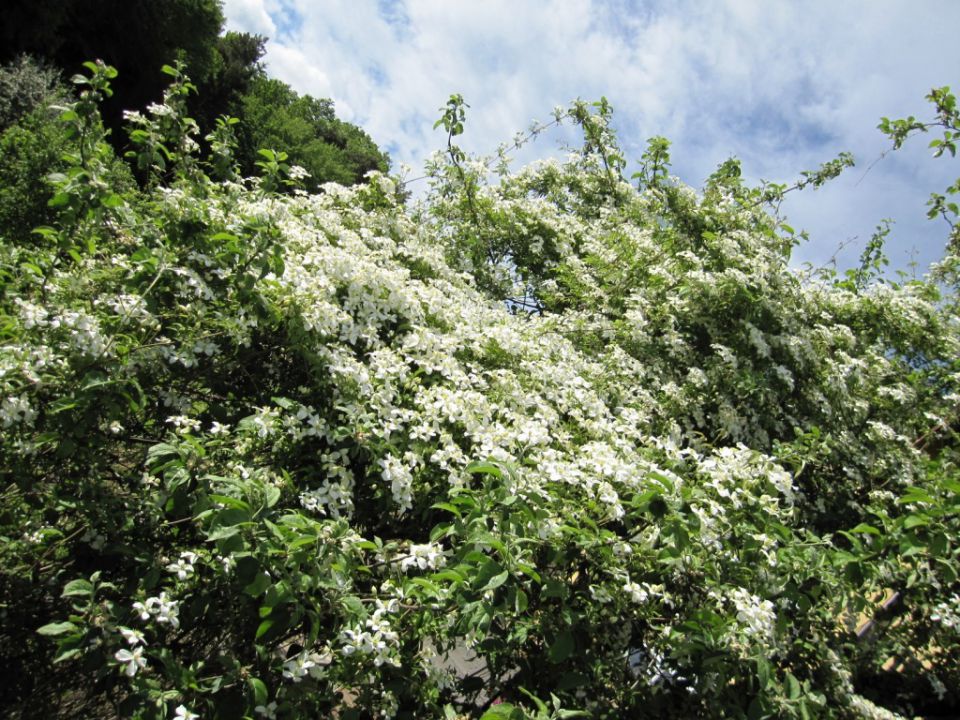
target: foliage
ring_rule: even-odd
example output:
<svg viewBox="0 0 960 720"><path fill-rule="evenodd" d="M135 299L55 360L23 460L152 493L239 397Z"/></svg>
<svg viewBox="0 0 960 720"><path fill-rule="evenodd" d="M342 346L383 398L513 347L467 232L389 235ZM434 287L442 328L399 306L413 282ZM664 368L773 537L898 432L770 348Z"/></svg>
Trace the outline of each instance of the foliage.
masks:
<svg viewBox="0 0 960 720"><path fill-rule="evenodd" d="M119 93L118 101L107 101L103 109L106 124L122 142L122 110L126 107L142 107L159 99L166 83L156 70L177 57L189 66L193 78L205 81L217 65L217 44L224 19L220 0L98 0L94 2L79 0L14 0L5 4L3 25L0 31L0 60L8 61L23 53L44 58L58 67L72 70L91 58L98 58L119 70L116 87Z"/></svg>
<svg viewBox="0 0 960 720"><path fill-rule="evenodd" d="M0 515L4 704L9 713L143 718L466 717L871 717L956 711L960 684L960 483L956 482L960 339L953 290L932 280L892 283L879 276L882 236L855 277L793 272L787 264L796 235L770 209L786 189L746 186L735 160L725 162L698 193L669 175L669 144L654 137L631 186L606 101L555 110L554 121L579 125L585 143L567 158L510 171L506 156L473 159L452 143L465 130L466 103L454 96L443 113L448 149L431 160L429 197L411 210L399 204L396 181L380 173L352 189L328 183L321 194L278 194L296 175L282 150L259 154L260 178L241 180L233 163L233 122L223 119L202 158L183 101L190 83L175 67L163 104L132 118L136 168L153 179L139 189L110 181L114 158L96 107L111 92L112 68L92 62L60 119L66 167L52 176L55 219L31 237L13 232L0 244L0 415L4 510ZM258 102L286 97L286 122L329 123L329 106L257 79ZM797 182L812 185L847 164L842 158Z"/></svg>
<svg viewBox="0 0 960 720"><path fill-rule="evenodd" d="M246 33L222 32L224 19L221 0L99 0L93 4L74 0L14 0L11 7L5 8L4 24L0 29L0 62L11 62L26 52L62 68L74 68L92 57L120 70L114 82L124 105L107 97L100 110L104 125L110 132L107 139L120 155L131 150L144 160L147 152L162 152L160 138L134 140L134 149L126 145L124 108L162 107L166 82L156 69L167 64L191 75L195 85L184 98L188 110L182 117L192 117L199 131L196 141L203 144L208 134L217 132L219 118L235 116L242 120L232 157L246 174L254 173L262 149L287 153L293 165L301 166L310 174L305 186L316 192L324 182L361 183L369 170L388 171L389 159L361 128L336 118L331 100L300 96L285 83L266 77L261 61L267 38ZM16 108L6 108L4 78L0 75L0 127L5 127L5 115ZM45 77L37 76L29 93L37 94L36 86ZM137 179L146 179L141 165Z"/></svg>
<svg viewBox="0 0 960 720"><path fill-rule="evenodd" d="M50 205L55 192L49 180L50 174L64 172L76 158L70 156L82 146L71 145L71 139L58 119L62 107L72 99L64 86L47 84L56 76L52 71L27 59L21 59L18 63L5 69L2 77L10 81L4 87L19 88L11 97L10 108L17 108L13 123L0 134L0 237L29 243L38 240L33 229L52 223L58 211ZM104 183L120 190L130 185L129 170L122 164L109 158L102 170ZM96 99L87 108L96 114ZM89 153L92 149L88 144L85 151ZM95 123L99 126L99 114Z"/></svg>
<svg viewBox="0 0 960 720"><path fill-rule="evenodd" d="M163 66L162 71L173 79L164 94L162 104L153 104L148 108L149 118L138 112L126 112L125 116L129 123L129 137L133 150L128 151L127 157L133 159L136 170L145 176L148 184L170 178L170 167L176 168L181 179L189 179L194 166L194 156L198 147L195 137L199 134L199 127L195 120L187 116L187 102L190 94L196 92L196 87L184 73L182 64L177 63L176 67ZM229 139L225 137L220 140L229 144ZM229 120L224 121L229 127Z"/></svg>
<svg viewBox="0 0 960 720"><path fill-rule="evenodd" d="M21 241L28 239L33 227L46 224L54 217L46 203L52 195L45 176L60 165L60 159L67 146L56 120L56 113L46 106L65 97L65 90L58 85L56 73L24 57L0 69L0 178L0 234L9 238L16 233Z"/></svg>
<svg viewBox="0 0 960 720"><path fill-rule="evenodd" d="M893 143L894 150L900 148L907 139L920 132L926 133L935 128L941 129L942 135L930 141L929 147L934 149L933 156L939 158L948 152L951 157L956 157L957 143L960 139L960 113L958 109L955 96L951 93L950 87L933 88L926 98L935 108L935 118L927 122L919 121L912 116L905 119L892 120L884 117L879 126L880 130L889 136ZM960 212L960 208L956 200L950 200L948 196L960 195L960 178L945 190L946 194L933 192L929 202L928 219L942 218L950 228L949 242L954 255L960 248L960 229L956 220Z"/></svg>
<svg viewBox="0 0 960 720"><path fill-rule="evenodd" d="M199 83L199 94L192 99L192 108L200 126L204 128L213 128L219 115L236 110L241 97L247 92L253 79L264 74L264 69L260 61L265 52L266 38L246 33L228 32L217 39L213 66L207 78Z"/></svg>
<svg viewBox="0 0 960 720"><path fill-rule="evenodd" d="M49 104L57 97L58 91L62 91L58 72L35 61L27 56L22 56L0 68L0 131L5 130L22 117L45 105Z"/></svg>
<svg viewBox="0 0 960 720"><path fill-rule="evenodd" d="M349 185L362 182L367 173L373 171L387 172L389 160L360 128L335 118L332 101L299 95L284 82L259 75L251 81L248 92L242 96L235 114L242 120L239 133L239 150L242 171L249 174L254 172L259 149L269 149L286 153L292 165L302 167L308 174L304 184L309 191L316 192L325 181Z"/></svg>

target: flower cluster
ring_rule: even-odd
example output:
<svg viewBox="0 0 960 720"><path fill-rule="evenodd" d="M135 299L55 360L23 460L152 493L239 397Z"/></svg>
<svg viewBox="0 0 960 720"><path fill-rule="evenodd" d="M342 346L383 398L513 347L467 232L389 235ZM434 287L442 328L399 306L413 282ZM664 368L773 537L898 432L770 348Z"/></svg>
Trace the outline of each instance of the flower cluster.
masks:
<svg viewBox="0 0 960 720"><path fill-rule="evenodd" d="M375 611L364 621L363 625L342 630L340 636L340 654L346 657L357 655L370 658L376 667L386 664L400 668L401 662L397 653L400 637L392 628L388 615L396 613L399 608L397 600L393 599L383 602L377 598Z"/></svg>
<svg viewBox="0 0 960 720"><path fill-rule="evenodd" d="M309 652L304 650L283 663L282 677L299 684L305 677L319 678L323 676L325 666L329 665L331 661L330 653ZM270 706L262 707L262 711L257 713L268 716L272 713ZM271 703L274 711L277 704Z"/></svg>
<svg viewBox="0 0 960 720"><path fill-rule="evenodd" d="M952 647L926 648L931 623L953 632L960 624L952 540L956 532L956 403L960 393L960 326L948 282L863 285L828 273L797 272L788 265L792 236L730 163L698 192L667 176L662 155L647 154L639 188L623 180L606 105L574 104L567 116L586 132L583 150L512 173L474 158L434 159L424 202L399 204L394 180L374 173L363 186L278 197L262 181L213 183L191 157L192 127L168 101L132 118L141 155L171 141L173 187L154 177L116 209L114 199L57 232L84 235L69 263L45 247L3 247L6 331L0 351L0 451L9 482L1 530L12 567L70 579L30 589L66 619L40 628L58 643L58 668L103 657L111 672L135 678L124 700L139 714L285 716L392 715L414 706L424 715L469 713L495 693L512 705L550 696L598 715L822 715L858 704L851 675L906 650L932 664L946 700L960 680ZM917 607L868 651L853 646L836 619L890 588L908 588Z"/></svg>
<svg viewBox="0 0 960 720"><path fill-rule="evenodd" d="M954 593L948 600L937 603L934 607L930 619L946 628L955 632L960 632L960 595Z"/></svg>
<svg viewBox="0 0 960 720"><path fill-rule="evenodd" d="M768 643L773 640L775 634L776 616L773 603L768 600L763 600L743 588L737 588L730 593L729 599L735 607L740 631L762 643Z"/></svg>
<svg viewBox="0 0 960 720"><path fill-rule="evenodd" d="M406 570L413 568L422 570L429 569L436 569L444 565L444 551L437 543L429 543L427 544L411 544L407 555L403 556L400 560L400 565L401 569Z"/></svg>
<svg viewBox="0 0 960 720"><path fill-rule="evenodd" d="M146 598L148 600L133 602L133 608L139 616L141 620L146 621L153 619L162 624L168 624L174 629L179 628L179 601L170 599L165 592L161 592L159 596Z"/></svg>

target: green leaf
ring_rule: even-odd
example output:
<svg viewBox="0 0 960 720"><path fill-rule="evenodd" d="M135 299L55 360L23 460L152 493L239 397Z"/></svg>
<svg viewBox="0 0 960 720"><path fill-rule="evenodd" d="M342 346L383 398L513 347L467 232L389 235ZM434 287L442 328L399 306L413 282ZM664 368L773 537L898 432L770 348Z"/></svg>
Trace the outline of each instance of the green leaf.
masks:
<svg viewBox="0 0 960 720"><path fill-rule="evenodd" d="M541 583L541 577L534 567L531 566L524 563L517 563L516 567L518 571L526 575L536 583Z"/></svg>
<svg viewBox="0 0 960 720"><path fill-rule="evenodd" d="M504 570L504 571L492 577L481 590L481 592L489 591L498 588L505 583L509 576L508 571Z"/></svg>
<svg viewBox="0 0 960 720"><path fill-rule="evenodd" d="M452 569L446 569L433 574L429 577L433 580L438 581L448 580L456 584L462 583L467 578L463 574Z"/></svg>
<svg viewBox="0 0 960 720"><path fill-rule="evenodd" d="M295 550L304 547L314 545L318 542L318 537L314 535L302 535L287 545L288 550Z"/></svg>
<svg viewBox="0 0 960 720"><path fill-rule="evenodd" d="M904 495L897 500L898 503L905 504L920 502L935 503L934 497L924 490L918 487L911 487Z"/></svg>
<svg viewBox="0 0 960 720"><path fill-rule="evenodd" d="M566 598L569 593L569 588L567 584L550 578L546 583L541 591L541 598Z"/></svg>
<svg viewBox="0 0 960 720"><path fill-rule="evenodd" d="M509 703L503 703L491 706L480 718L480 720L523 720L524 715L521 709Z"/></svg>
<svg viewBox="0 0 960 720"><path fill-rule="evenodd" d="M233 526L219 527L212 531L207 536L207 542L214 542L232 537L238 534L241 528L238 524Z"/></svg>
<svg viewBox="0 0 960 720"><path fill-rule="evenodd" d="M436 595L439 591L439 587L434 583L422 577L415 577L411 579L411 583L418 585L434 595Z"/></svg>
<svg viewBox="0 0 960 720"><path fill-rule="evenodd" d="M265 573L260 571L251 583L244 588L244 592L252 597L256 597L262 594L271 584L271 578Z"/></svg>
<svg viewBox="0 0 960 720"><path fill-rule="evenodd" d="M173 458L180 459L179 450L175 447L166 443L159 443L150 447L147 452L147 464L151 466Z"/></svg>
<svg viewBox="0 0 960 720"><path fill-rule="evenodd" d="M758 658L756 662L757 664L757 677L759 684L759 689L762 691L766 689L770 684L771 676L771 667L769 661L764 658Z"/></svg>
<svg viewBox="0 0 960 720"><path fill-rule="evenodd" d="M60 597L89 596L93 595L93 586L89 581L82 579L78 579L70 581L66 584Z"/></svg>
<svg viewBox="0 0 960 720"><path fill-rule="evenodd" d="M259 639L271 629L276 622L275 618L268 617L261 622L258 627L255 635L255 639Z"/></svg>
<svg viewBox="0 0 960 720"><path fill-rule="evenodd" d="M904 528L909 529L930 524L930 518L925 515L918 514L914 514L906 517L903 522Z"/></svg>
<svg viewBox="0 0 960 720"><path fill-rule="evenodd" d="M357 616L362 616L365 612L365 611L362 601L358 598L354 596L346 596L341 599L342 606L350 613Z"/></svg>
<svg viewBox="0 0 960 720"><path fill-rule="evenodd" d="M519 690L525 695L536 705L537 709L540 713L549 713L549 708L545 703L532 693L524 688L520 686Z"/></svg>
<svg viewBox="0 0 960 720"><path fill-rule="evenodd" d="M441 503L436 503L431 506L432 509L436 509L445 510L456 515L458 517L462 516L460 509L453 504L444 502L439 502Z"/></svg>
<svg viewBox="0 0 960 720"><path fill-rule="evenodd" d="M575 646L573 634L568 630L560 633L551 645L548 651L548 658L550 662L555 664L560 663L567 659L572 653Z"/></svg>
<svg viewBox="0 0 960 720"><path fill-rule="evenodd" d="M491 558L482 555L479 561L479 566L472 575L472 586L479 591L482 592L493 577L503 572L502 566Z"/></svg>
<svg viewBox="0 0 960 720"><path fill-rule="evenodd" d="M242 516L245 519L249 519L249 515L250 505L244 501L231 496L212 494L208 497L212 501L240 511L245 511Z"/></svg>
<svg viewBox="0 0 960 720"><path fill-rule="evenodd" d="M53 664L57 664L71 659L80 655L81 651L79 648L71 648L61 653L54 658Z"/></svg>
<svg viewBox="0 0 960 720"><path fill-rule="evenodd" d="M786 676L787 695L791 700L795 700L799 698L801 694L801 685L795 676L791 673L787 671Z"/></svg>
<svg viewBox="0 0 960 720"><path fill-rule="evenodd" d="M265 503L267 508L271 508L275 506L281 497L281 489L271 484L267 484L264 486L265 494Z"/></svg>
<svg viewBox="0 0 960 720"><path fill-rule="evenodd" d="M491 462L483 461L473 461L466 468L467 472L475 475L482 474L489 475L498 478L502 478L503 474L503 470L497 465Z"/></svg>
<svg viewBox="0 0 960 720"><path fill-rule="evenodd" d="M78 631L79 630L78 626L71 622L60 622L58 623L51 623L43 626L37 629L36 633L46 636L56 636Z"/></svg>

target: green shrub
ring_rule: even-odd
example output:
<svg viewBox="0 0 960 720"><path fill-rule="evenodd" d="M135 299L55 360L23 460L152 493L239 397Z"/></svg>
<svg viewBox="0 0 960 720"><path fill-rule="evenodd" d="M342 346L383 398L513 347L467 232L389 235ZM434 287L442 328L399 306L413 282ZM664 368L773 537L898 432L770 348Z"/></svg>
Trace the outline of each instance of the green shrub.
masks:
<svg viewBox="0 0 960 720"><path fill-rule="evenodd" d="M34 242L14 232L0 244L0 413L2 648L8 714L148 718L574 717L861 717L954 712L960 702L957 439L960 341L953 290L931 279L902 283L797 273L787 266L794 235L764 204L783 190L746 187L727 163L700 194L668 176L665 142L656 138L638 189L625 180L605 101L556 113L583 127L585 146L568 158L486 180L487 160L468 157L452 143L463 130L463 99L454 97L440 123L448 132L448 159L433 163L427 210L416 215L397 203L396 181L381 174L352 189L330 184L322 195L277 195L287 180L284 153L261 153L264 179L211 181L191 139L198 129L181 116L187 80L176 71L164 104L136 120L153 183L141 189L114 184L96 102L109 93L113 69L90 63L77 100L61 115L67 167L52 179L57 216Z"/></svg>
<svg viewBox="0 0 960 720"><path fill-rule="evenodd" d="M59 72L25 55L13 62L0 67L0 130L4 130L22 117L41 107L51 104L56 98L65 96L65 92L60 83Z"/></svg>

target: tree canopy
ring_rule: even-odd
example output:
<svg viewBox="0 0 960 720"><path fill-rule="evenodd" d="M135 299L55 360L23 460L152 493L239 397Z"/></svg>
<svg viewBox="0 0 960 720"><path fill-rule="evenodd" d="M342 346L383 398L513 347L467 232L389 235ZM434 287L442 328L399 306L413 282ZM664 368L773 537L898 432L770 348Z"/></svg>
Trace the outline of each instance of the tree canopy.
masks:
<svg viewBox="0 0 960 720"><path fill-rule="evenodd" d="M357 183L370 171L387 172L389 163L387 156L381 152L367 134L359 128L336 118L332 101L299 95L285 83L261 75L253 79L248 90L239 99L237 116L243 119L239 129L240 153L244 160L240 167L249 175L254 172L257 149L266 148L286 151L290 163L303 168L310 174L305 186L315 192L325 181L348 185Z"/></svg>
<svg viewBox="0 0 960 720"><path fill-rule="evenodd" d="M389 160L362 129L336 118L331 100L301 97L284 82L268 78L261 62L267 38L245 33L223 32L224 18L221 0L99 0L93 3L76 0L10 0L0 32L0 63L15 63L24 55L41 59L70 75L93 57L119 70L114 84L115 96L105 98L100 111L110 134L108 140L120 154L128 149L123 109L142 108L161 100L167 80L159 68L180 62L200 92L191 95L188 106L201 131L199 140L214 130L221 115L234 115L243 120L238 159L244 172L253 172L261 149L285 153L311 175L306 185L313 190L328 181L349 184L362 182L368 170L388 171Z"/></svg>

